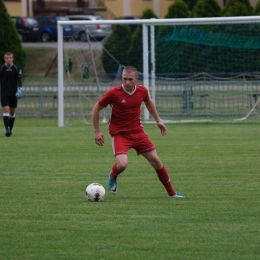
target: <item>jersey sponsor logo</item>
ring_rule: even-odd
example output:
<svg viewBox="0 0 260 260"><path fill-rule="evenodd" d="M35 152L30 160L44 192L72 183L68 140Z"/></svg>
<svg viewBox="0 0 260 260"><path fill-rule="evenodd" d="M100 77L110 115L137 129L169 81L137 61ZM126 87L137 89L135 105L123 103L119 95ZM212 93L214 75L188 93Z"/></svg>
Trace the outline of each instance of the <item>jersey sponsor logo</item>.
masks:
<svg viewBox="0 0 260 260"><path fill-rule="evenodd" d="M124 99L120 102L122 103L126 103L126 101Z"/></svg>

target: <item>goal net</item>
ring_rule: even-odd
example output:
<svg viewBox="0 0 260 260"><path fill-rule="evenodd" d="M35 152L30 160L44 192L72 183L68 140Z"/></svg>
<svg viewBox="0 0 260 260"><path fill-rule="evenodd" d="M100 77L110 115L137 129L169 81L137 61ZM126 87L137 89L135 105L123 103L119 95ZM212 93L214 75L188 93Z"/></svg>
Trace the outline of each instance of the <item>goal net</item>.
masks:
<svg viewBox="0 0 260 260"><path fill-rule="evenodd" d="M62 27L69 23L61 20L58 25L58 105L59 126L69 125L78 122L91 123L91 109L101 95L110 88L121 83L120 75L124 66L131 65L135 66L139 72L139 84L144 84L149 90L152 98L162 119L166 122L260 122L260 60L258 56L260 45L260 15L250 17L195 18L179 19L111 20L100 20L100 24L110 25L112 31L106 38L96 40L87 28L96 22L90 21L69 21L71 25L83 27L87 36L85 41L76 41L73 37L68 41L63 41ZM106 107L103 111L101 121L106 122L110 115L110 109ZM142 108L142 116L144 121L150 122L152 119L146 109Z"/></svg>

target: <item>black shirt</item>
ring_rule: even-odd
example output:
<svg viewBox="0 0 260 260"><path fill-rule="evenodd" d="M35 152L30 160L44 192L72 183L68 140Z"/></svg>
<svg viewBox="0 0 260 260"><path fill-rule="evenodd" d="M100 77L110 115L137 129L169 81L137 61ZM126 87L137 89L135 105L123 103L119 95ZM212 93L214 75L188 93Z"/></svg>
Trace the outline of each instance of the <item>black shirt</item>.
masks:
<svg viewBox="0 0 260 260"><path fill-rule="evenodd" d="M10 67L6 66L6 64L4 64L0 65L0 73L1 91L1 95L4 96L4 95L9 96L14 96L16 93L18 85L18 79L21 79L22 77L22 71L19 66L13 63Z"/></svg>

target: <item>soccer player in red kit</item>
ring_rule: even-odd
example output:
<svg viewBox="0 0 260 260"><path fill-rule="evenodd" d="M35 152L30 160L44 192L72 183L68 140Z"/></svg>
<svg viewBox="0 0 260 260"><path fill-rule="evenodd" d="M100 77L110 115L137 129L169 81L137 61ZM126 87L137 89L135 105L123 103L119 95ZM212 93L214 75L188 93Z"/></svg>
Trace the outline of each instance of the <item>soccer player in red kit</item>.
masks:
<svg viewBox="0 0 260 260"><path fill-rule="evenodd" d="M175 191L172 185L167 171L157 154L155 147L143 129L143 126L141 120L141 104L143 102L159 127L163 136L166 134L166 127L160 119L155 105L151 99L148 91L146 87L141 85L137 85L138 73L135 67L131 66L124 67L122 74L122 80L123 84L112 88L103 95L94 106L92 110L92 115L94 130L95 143L101 147L105 141L105 138L99 127L100 110L110 105L112 109L111 116L108 124L109 126L109 132L112 138L112 145L113 151L116 161L112 167L112 170L109 174L108 187L112 194L116 194L118 185L117 182L118 175L126 169L128 161L127 153L131 148L135 149L138 155L142 154L154 168L160 181L164 185L169 197L184 198L181 193Z"/></svg>

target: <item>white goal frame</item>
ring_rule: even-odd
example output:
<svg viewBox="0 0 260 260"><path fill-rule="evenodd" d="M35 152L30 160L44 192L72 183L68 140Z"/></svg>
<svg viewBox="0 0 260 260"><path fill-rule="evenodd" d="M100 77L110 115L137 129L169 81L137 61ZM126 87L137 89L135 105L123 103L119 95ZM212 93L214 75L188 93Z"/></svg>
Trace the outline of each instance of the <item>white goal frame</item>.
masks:
<svg viewBox="0 0 260 260"><path fill-rule="evenodd" d="M143 30L143 84L147 87L151 94L153 100L155 100L155 84L153 79L155 78L155 65L154 40L154 25L184 25L191 24L195 25L206 24L219 24L225 22L230 24L239 23L244 24L249 23L256 22L260 23L260 16L241 16L237 17L224 17L202 18L189 18L167 19L149 19L127 20L99 20L99 24L107 24L114 25L119 24L123 25L130 24L142 24ZM63 128L64 124L64 74L63 51L64 53L63 44L63 33L62 26L67 25L92 25L96 24L96 21L58 21L58 41L57 45L58 51L58 126ZM149 83L149 63L148 40L149 40L148 33L148 26L152 27L151 28L150 33L150 47L151 51L150 56L152 64L151 65L151 80ZM144 111L144 119L147 120L149 119L149 113L146 108Z"/></svg>

